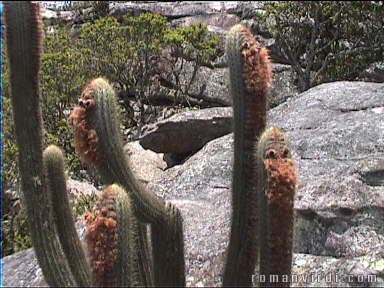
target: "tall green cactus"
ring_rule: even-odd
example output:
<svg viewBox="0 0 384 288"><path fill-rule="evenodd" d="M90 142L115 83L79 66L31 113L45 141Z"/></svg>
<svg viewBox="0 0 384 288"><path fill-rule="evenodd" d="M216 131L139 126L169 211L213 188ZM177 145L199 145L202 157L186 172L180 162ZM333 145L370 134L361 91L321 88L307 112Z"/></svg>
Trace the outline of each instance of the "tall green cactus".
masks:
<svg viewBox="0 0 384 288"><path fill-rule="evenodd" d="M51 286L185 286L185 267L182 217L179 210L146 189L134 176L125 157L119 127L116 95L110 84L104 78L96 78L86 84L79 100L79 105L73 109L70 119L75 131L75 147L82 159L96 167L106 187L98 204L93 211L85 215L87 227L85 251L76 231L66 191L63 156L59 148L51 145L43 151L43 125L39 97L39 72L42 47L42 22L38 3L24 2L7 2L5 6L5 21L7 32L7 46L10 64L12 103L15 122L16 138L19 149L19 165L31 234L37 257L47 283ZM248 29L236 24L229 33L226 46L230 70L230 81L234 104L235 157L234 163L231 234L224 274L223 286L251 286L253 273L259 256L261 274L269 275L275 273L281 275L290 273L292 254L292 213L296 175L286 138L279 129L274 127L266 130L266 101L272 75L267 51L257 43ZM151 241L148 240L147 226L150 230ZM279 282L282 287L287 283Z"/></svg>
<svg viewBox="0 0 384 288"><path fill-rule="evenodd" d="M129 166L124 152L119 130L117 99L113 89L105 79L99 77L89 82L85 87L79 101L80 106L75 108L69 117L75 129L75 141L76 149L81 156L83 160L95 165L106 184L117 183L126 189L132 201L132 206L135 215L141 223L150 223L153 232L152 236L154 268L154 281L156 285L175 286L185 285L182 219L178 209L171 204L164 201L145 189L135 178ZM147 242L146 234L142 233L140 238L144 249ZM149 260L142 259L142 264Z"/></svg>
<svg viewBox="0 0 384 288"><path fill-rule="evenodd" d="M258 197L256 189L258 180L255 176L256 172L256 166L254 154L254 148L266 124L266 105L268 88L271 82L271 68L267 51L257 43L248 29L241 25L235 25L229 32L226 44L226 50L230 75L230 86L233 99L234 134L234 161L232 187L232 218L230 240L227 253L227 259L223 280L224 286L251 286L255 267L257 260L257 248L258 236L256 232L258 225Z"/></svg>
<svg viewBox="0 0 384 288"><path fill-rule="evenodd" d="M39 73L42 44L42 24L39 4L26 2L6 2L5 7L6 43L9 57L13 114L15 123L16 142L19 148L19 155L18 160L24 197L25 201L32 241L41 268L49 285L54 286L72 286L77 284L75 280L61 246L52 209L52 205L43 173L42 118L39 97Z"/></svg>

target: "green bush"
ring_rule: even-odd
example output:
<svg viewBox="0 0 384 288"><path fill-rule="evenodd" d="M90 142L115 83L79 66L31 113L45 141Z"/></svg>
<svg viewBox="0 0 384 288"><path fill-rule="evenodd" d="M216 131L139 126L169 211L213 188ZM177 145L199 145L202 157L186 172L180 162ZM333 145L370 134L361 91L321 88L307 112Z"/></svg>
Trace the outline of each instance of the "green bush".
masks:
<svg viewBox="0 0 384 288"><path fill-rule="evenodd" d="M304 91L317 84L324 82L340 80L355 80L365 68L374 62L382 60L384 56L384 37L382 30L384 23L384 6L382 1L347 1L343 2L321 1L306 2L302 1L294 1L278 2L265 2L266 13L259 13L256 17L272 34L276 40L277 54L288 61L292 66L298 77L299 90Z"/></svg>

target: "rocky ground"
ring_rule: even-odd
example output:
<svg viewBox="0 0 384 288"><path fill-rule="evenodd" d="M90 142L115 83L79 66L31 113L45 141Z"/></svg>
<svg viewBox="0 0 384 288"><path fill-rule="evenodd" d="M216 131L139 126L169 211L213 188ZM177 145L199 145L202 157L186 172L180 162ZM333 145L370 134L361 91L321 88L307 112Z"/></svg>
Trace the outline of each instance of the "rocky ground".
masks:
<svg viewBox="0 0 384 288"><path fill-rule="evenodd" d="M319 85L301 94L297 93L294 76L289 65L274 62L274 82L269 101L268 123L280 126L286 133L292 145L294 158L298 167L299 181L295 201L295 226L293 272L297 277L292 285L296 287L336 287L377 287L384 285L384 84L365 82L336 82ZM213 68L203 66L196 82L196 91L204 91L203 95L213 106L209 108L184 112L145 127L143 136L138 141L127 143L125 148L137 177L152 191L180 208L184 221L186 272L187 286L220 286L225 253L228 242L231 208L231 182L233 153L232 110L227 81L227 70L224 56L223 61ZM206 22L213 33L217 33L224 38L230 26L242 21L251 27L257 28L250 18L254 12L263 8L259 2L222 1L178 2L173 5L166 2L146 2L111 3L111 14L117 16L126 13L137 14L143 11L156 11L166 15L172 25L185 25L199 19ZM3 258L4 286L41 286L45 284L32 248ZM68 180L69 193L75 198L77 192L90 193L96 189L85 183ZM383 74L379 68L372 68L377 81ZM273 50L273 39L263 38L264 43ZM78 231L81 236L84 231L82 223L78 221ZM365 80L369 81L372 74L367 73Z"/></svg>

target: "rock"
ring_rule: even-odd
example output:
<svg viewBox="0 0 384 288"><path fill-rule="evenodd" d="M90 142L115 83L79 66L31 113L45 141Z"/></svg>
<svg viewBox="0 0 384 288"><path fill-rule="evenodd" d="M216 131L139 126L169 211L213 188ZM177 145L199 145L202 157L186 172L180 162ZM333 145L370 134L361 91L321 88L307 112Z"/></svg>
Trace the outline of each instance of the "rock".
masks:
<svg viewBox="0 0 384 288"><path fill-rule="evenodd" d="M298 90L295 84L296 78L295 80L295 75L292 70L290 65L278 64L272 64L273 70L273 78L272 85L268 100L268 104L269 108L272 108L283 103L288 99L298 94Z"/></svg>
<svg viewBox="0 0 384 288"><path fill-rule="evenodd" d="M295 275L292 282L292 287L382 287L384 284L384 246L375 248L368 254L360 257L339 259L323 256L317 256L306 254L302 254L298 253L293 255L293 269L292 274Z"/></svg>
<svg viewBox="0 0 384 288"><path fill-rule="evenodd" d="M5 287L48 287L45 281L41 270L38 264L35 254L34 250L35 249L32 248L7 256L2 259L3 275L3 281L2 285Z"/></svg>
<svg viewBox="0 0 384 288"><path fill-rule="evenodd" d="M195 76L195 80L191 86L189 92L194 98L203 99L208 102L213 106L232 106L232 98L229 87L229 73L225 58L222 58L220 65L223 68L211 68L203 66L199 69ZM269 107L274 107L284 102L291 97L298 94L298 90L295 84L296 79L294 74L291 69L291 66L282 64L272 63L273 75L273 81L269 98ZM188 80L191 79L193 71L193 65L189 62L185 62L180 77L180 81L183 83L188 83ZM174 79L167 79L170 81L174 81Z"/></svg>
<svg viewBox="0 0 384 288"><path fill-rule="evenodd" d="M83 181L83 182L76 180L72 179L68 179L67 182L67 190L69 198L71 202L75 199L81 196L89 197L95 194L99 196L102 193L91 184Z"/></svg>
<svg viewBox="0 0 384 288"><path fill-rule="evenodd" d="M171 26L179 26L184 27L193 24L197 22L206 24L207 25L216 27L221 28L225 30L229 30L233 25L237 24L240 20L238 16L224 13L214 13L216 14L202 15L197 15L185 17L173 20L170 22Z"/></svg>
<svg viewBox="0 0 384 288"><path fill-rule="evenodd" d="M163 154L158 154L150 150L145 150L139 143L139 141L136 141L127 143L124 147L126 153L132 169L137 179L139 179L142 183L146 184L149 182L153 181L161 176L163 172L167 165L163 160Z"/></svg>
<svg viewBox="0 0 384 288"><path fill-rule="evenodd" d="M224 135L230 132L232 123L231 114L231 107L226 108L210 108L180 113L169 118L148 126L145 129L143 135L139 140L142 147L160 153L185 154L199 149L211 140Z"/></svg>
<svg viewBox="0 0 384 288"><path fill-rule="evenodd" d="M127 15L125 14L133 15L137 15L143 12L156 12L170 19L175 19L183 17L199 15L206 15L220 13L230 10L236 10L240 2L234 1L190 1L168 2L146 1L148 2L136 2L131 1L123 3L110 3L110 14L114 16Z"/></svg>

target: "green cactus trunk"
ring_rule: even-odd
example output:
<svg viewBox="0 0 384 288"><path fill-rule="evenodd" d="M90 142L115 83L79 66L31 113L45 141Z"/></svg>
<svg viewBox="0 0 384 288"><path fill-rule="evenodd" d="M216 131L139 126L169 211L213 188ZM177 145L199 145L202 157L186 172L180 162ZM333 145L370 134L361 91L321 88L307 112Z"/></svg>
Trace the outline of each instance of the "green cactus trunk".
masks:
<svg viewBox="0 0 384 288"><path fill-rule="evenodd" d="M233 99L234 135L234 160L232 184L232 216L231 231L223 282L223 286L252 286L252 278L257 260L257 249L258 237L257 233L258 221L257 208L258 210L257 180L254 176L256 172L256 166L254 154L255 146L261 133L265 129L266 117L266 104L268 88L271 80L271 70L269 61L265 50L257 43L248 29L241 25L235 25L228 34L226 45L226 50L230 75L230 86Z"/></svg>
<svg viewBox="0 0 384 288"><path fill-rule="evenodd" d="M154 270L155 282L157 286L172 287L180 287L180 283L185 283L185 276L184 247L182 223L182 218L178 209L170 203L167 203L167 209L170 216L168 223L162 226L153 226L151 236L151 240L153 244Z"/></svg>
<svg viewBox="0 0 384 288"><path fill-rule="evenodd" d="M291 158L290 146L287 139L281 130L276 127L272 126L263 133L258 145L257 153L258 167L257 176L260 180L258 190L260 194L260 219L264 219L260 224L260 261L259 270L260 276L259 278L264 280L259 282L261 287L289 287L290 283L292 255L293 217L293 209L294 197L296 186L296 170L295 165Z"/></svg>
<svg viewBox="0 0 384 288"><path fill-rule="evenodd" d="M59 238L61 244L76 283L80 286L90 286L91 282L90 271L88 263L76 230L71 208L67 194L66 183L66 178L64 172L64 160L62 152L58 147L51 145L44 150L43 157L44 170L47 187L47 191L51 198L53 212Z"/></svg>
<svg viewBox="0 0 384 288"><path fill-rule="evenodd" d="M52 213L50 197L47 192L43 175L42 144L42 117L39 102L39 73L43 34L39 3L21 2L6 2L5 7L6 41L7 51L9 56L13 115L15 123L16 140L19 150L19 167L32 241L38 261L49 286L73 286L77 285L61 247Z"/></svg>

